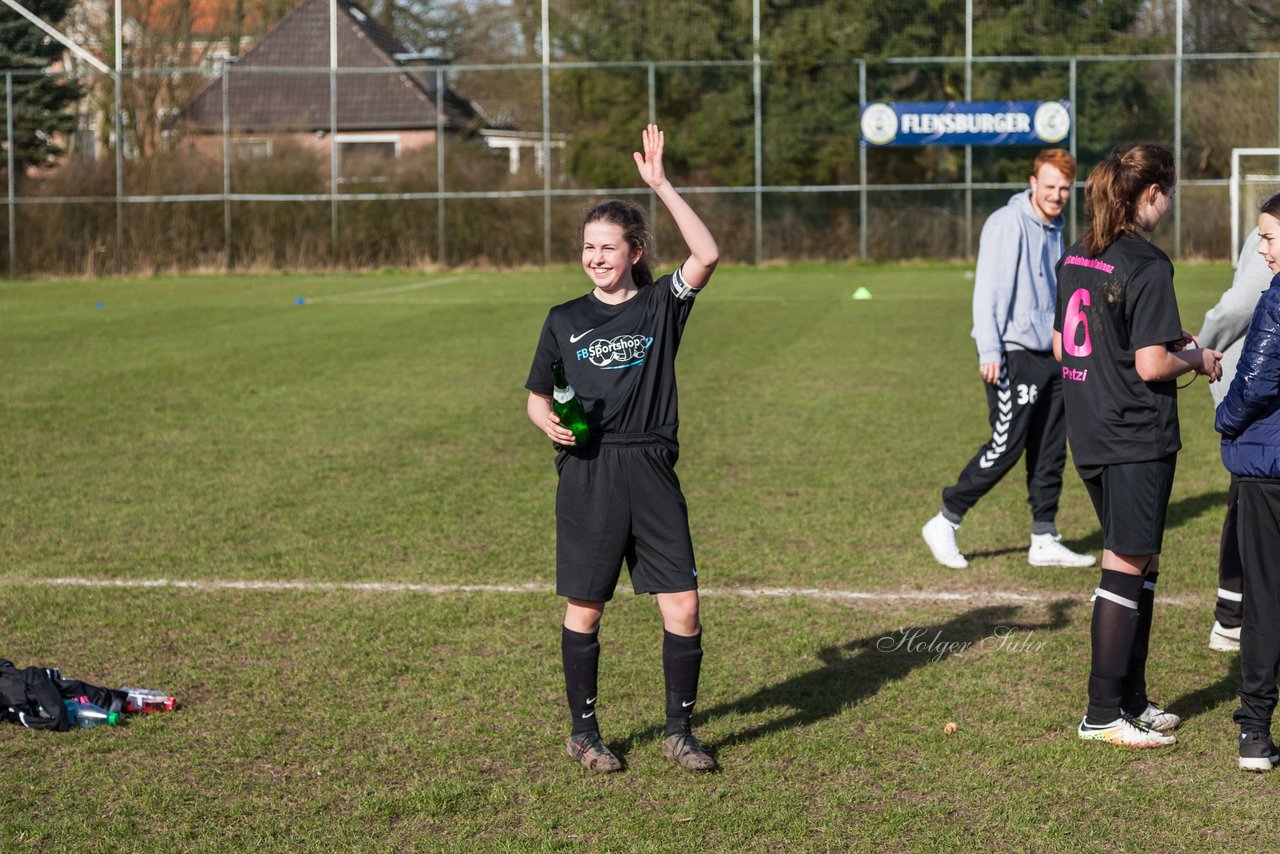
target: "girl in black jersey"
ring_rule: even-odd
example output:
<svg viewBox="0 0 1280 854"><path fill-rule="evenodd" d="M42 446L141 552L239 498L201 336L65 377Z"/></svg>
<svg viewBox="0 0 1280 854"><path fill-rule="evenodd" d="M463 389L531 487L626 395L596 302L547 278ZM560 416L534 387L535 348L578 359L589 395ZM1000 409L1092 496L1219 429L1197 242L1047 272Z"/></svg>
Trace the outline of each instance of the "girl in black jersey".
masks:
<svg viewBox="0 0 1280 854"><path fill-rule="evenodd" d="M685 502L676 474L678 416L674 361L693 299L710 278L719 258L718 246L707 227L667 180L662 161L665 135L652 123L643 131L643 153L633 154L641 177L667 207L691 255L671 274L654 281L648 262L650 235L638 206L618 200L601 204L587 214L582 225L582 265L594 288L587 295L552 308L544 324L527 383L529 419L557 446L557 592L568 600L560 641L572 727L566 748L570 757L593 771L620 771L622 764L601 739L596 716L599 622L626 560L635 592L655 594L664 625L663 664L666 687L666 735L662 753L686 770L709 770L716 765L690 730L702 656L697 579ZM552 411L552 362L559 360L584 406L592 438L581 448Z"/></svg>
<svg viewBox="0 0 1280 854"><path fill-rule="evenodd" d="M1175 378L1191 371L1218 379L1220 352L1186 346L1193 342L1180 324L1169 257L1145 239L1169 211L1176 184L1175 161L1170 151L1156 145L1136 144L1116 149L1091 172L1085 189L1089 231L1058 262L1058 288L1053 347L1062 367L1068 434L1074 462L1095 507L1103 532L1101 578L1095 593L1091 629L1092 654L1087 713L1077 729L1081 739L1135 747L1163 747L1177 741L1169 732L1181 724L1178 716L1161 709L1146 696L1145 670L1165 516L1180 444Z"/></svg>

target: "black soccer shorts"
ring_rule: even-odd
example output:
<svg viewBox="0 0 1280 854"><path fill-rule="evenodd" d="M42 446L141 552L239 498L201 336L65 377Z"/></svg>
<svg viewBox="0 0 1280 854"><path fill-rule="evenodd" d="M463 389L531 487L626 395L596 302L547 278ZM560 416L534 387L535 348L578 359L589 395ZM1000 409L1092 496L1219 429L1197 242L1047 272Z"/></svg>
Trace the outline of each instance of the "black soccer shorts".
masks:
<svg viewBox="0 0 1280 854"><path fill-rule="evenodd" d="M556 591L561 596L589 601L611 600L625 559L635 593L671 593L697 589L697 574L688 522L687 505L674 469L675 452L650 435L612 434L582 450L562 453L556 461L560 476L556 499L557 543Z"/></svg>
<svg viewBox="0 0 1280 854"><path fill-rule="evenodd" d="M1157 460L1129 463L1077 467L1092 501L1103 532L1103 547L1121 555L1160 554L1168 504L1176 467L1176 453Z"/></svg>

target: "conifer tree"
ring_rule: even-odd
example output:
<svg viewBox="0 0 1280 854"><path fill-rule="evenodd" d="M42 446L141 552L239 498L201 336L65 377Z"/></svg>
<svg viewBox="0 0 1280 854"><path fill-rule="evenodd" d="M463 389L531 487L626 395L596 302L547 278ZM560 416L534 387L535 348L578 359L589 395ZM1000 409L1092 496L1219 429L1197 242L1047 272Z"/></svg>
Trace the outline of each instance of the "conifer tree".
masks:
<svg viewBox="0 0 1280 854"><path fill-rule="evenodd" d="M15 171L20 173L27 168L51 165L62 150L59 141L75 129L75 118L67 108L80 97L80 88L73 79L42 73L63 56L64 47L32 23L7 6L0 8L0 70L12 73L13 137ZM56 29L70 10L73 0L28 0L22 5ZM0 116L4 103L0 100ZM0 170L6 166L0 161Z"/></svg>

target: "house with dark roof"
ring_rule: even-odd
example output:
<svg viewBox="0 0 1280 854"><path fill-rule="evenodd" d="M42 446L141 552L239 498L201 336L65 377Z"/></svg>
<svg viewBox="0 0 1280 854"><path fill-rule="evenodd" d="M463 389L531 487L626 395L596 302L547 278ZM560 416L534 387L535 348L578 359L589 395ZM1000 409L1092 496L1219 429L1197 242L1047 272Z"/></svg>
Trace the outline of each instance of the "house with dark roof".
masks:
<svg viewBox="0 0 1280 854"><path fill-rule="evenodd" d="M330 0L304 0L178 112L174 125L188 138L218 138L228 129L233 147L247 153L269 153L273 142L284 139L307 146L328 148L331 131L344 159L354 155L398 156L401 152L437 143L437 132L465 136L492 129L475 106L446 87L437 93L436 75L423 65L410 65L411 51L352 0L337 0L336 108L331 113L330 59Z"/></svg>

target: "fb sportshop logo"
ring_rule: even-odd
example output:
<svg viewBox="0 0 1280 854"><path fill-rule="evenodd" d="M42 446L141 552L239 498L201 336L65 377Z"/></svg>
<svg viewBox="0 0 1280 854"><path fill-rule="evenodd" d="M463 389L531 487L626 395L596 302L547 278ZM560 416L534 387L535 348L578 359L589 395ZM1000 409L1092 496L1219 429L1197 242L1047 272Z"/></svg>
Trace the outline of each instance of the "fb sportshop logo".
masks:
<svg viewBox="0 0 1280 854"><path fill-rule="evenodd" d="M585 348L578 350L576 355L579 360L587 359L594 365L603 369L620 369L643 363L646 352L653 340L652 336L634 335L623 335L612 339L596 339Z"/></svg>

